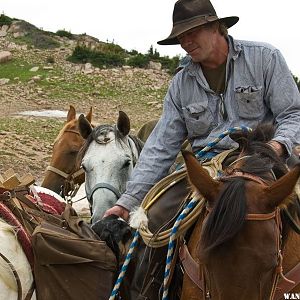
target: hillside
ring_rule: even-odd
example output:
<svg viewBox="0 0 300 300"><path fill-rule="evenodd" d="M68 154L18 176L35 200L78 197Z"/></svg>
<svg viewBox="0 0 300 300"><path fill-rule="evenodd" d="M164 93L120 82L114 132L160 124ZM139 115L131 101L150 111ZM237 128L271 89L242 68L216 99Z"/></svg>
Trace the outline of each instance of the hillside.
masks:
<svg viewBox="0 0 300 300"><path fill-rule="evenodd" d="M0 173L11 167L22 175L26 172L32 173L40 183L52 152L52 144L59 131L63 126L65 118L56 118L24 116L18 114L25 111L58 110L67 111L71 103L79 113L85 113L93 106L94 120L98 123L115 123L119 109L124 111L130 116L133 133L146 121L154 118L158 118L161 112L163 98L166 92L171 76L156 63L150 64L149 68L143 69L126 66L111 68L95 68L90 63L82 64L75 64L66 60L72 53L78 42L94 47L105 44L92 37L85 35L74 36L70 39L66 37L43 31L26 22L13 19L10 25L0 25L0 128ZM33 45L37 40L56 45L44 49Z"/></svg>

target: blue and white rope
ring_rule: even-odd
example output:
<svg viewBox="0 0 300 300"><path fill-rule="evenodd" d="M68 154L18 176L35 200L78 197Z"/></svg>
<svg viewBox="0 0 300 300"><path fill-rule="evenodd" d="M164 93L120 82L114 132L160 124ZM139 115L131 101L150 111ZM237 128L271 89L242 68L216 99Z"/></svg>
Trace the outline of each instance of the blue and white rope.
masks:
<svg viewBox="0 0 300 300"><path fill-rule="evenodd" d="M216 146L218 142L222 140L223 138L232 133L240 131L247 132L253 131L252 130L252 129L248 127L241 125L243 126L234 127L230 128L219 135L216 139L209 143L208 143L206 147L205 147L201 150L196 152L195 155L197 159L199 159L204 156L207 152Z"/></svg>
<svg viewBox="0 0 300 300"><path fill-rule="evenodd" d="M109 300L114 300L118 293L120 288L120 286L124 278L129 264L132 257L132 254L138 242L139 235L139 231L137 229L134 235L134 236L134 237L130 245L129 250L127 254L124 262L121 269L118 277L116 281L113 289L110 296Z"/></svg>
<svg viewBox="0 0 300 300"><path fill-rule="evenodd" d="M195 206L199 199L193 198L186 206L180 214L176 220L174 225L173 226L171 231L170 236L168 247L164 277L164 282L163 284L164 288L163 293L162 300L167 300L168 298L168 289L167 284L169 280L170 276L170 271L173 255L176 237L176 234L178 231L180 224L188 214Z"/></svg>

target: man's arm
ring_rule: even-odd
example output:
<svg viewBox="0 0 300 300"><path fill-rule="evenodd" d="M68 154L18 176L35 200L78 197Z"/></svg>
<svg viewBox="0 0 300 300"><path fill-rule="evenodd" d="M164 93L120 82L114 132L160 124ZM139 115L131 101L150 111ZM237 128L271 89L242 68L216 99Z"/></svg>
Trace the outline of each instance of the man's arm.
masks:
<svg viewBox="0 0 300 300"><path fill-rule="evenodd" d="M300 119L300 95L297 86L287 65L282 55L278 50L274 50L269 61L266 71L265 76L266 93L265 98L275 118L276 131L273 141L273 146L278 153L284 155L281 151L285 152L287 156L291 155L293 146L300 143L300 133L299 129ZM280 151L280 146L284 147Z"/></svg>
<svg viewBox="0 0 300 300"><path fill-rule="evenodd" d="M165 99L164 104L163 113L158 123L147 140L142 151L137 164L127 185L126 191L117 202L116 206L106 212L105 216L114 213L118 215L127 215L134 207L139 206L143 198L153 185L168 174L169 169L175 160L183 142L187 136L187 132L184 120L182 114L181 106L177 93L176 82L173 80Z"/></svg>

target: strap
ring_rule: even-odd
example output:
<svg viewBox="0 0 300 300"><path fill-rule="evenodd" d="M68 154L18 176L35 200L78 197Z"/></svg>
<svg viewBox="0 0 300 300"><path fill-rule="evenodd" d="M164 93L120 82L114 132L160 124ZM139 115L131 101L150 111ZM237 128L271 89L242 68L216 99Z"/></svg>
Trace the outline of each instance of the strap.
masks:
<svg viewBox="0 0 300 300"><path fill-rule="evenodd" d="M32 284L25 297L24 300L31 300L33 294L35 289L35 284L33 280Z"/></svg>
<svg viewBox="0 0 300 300"><path fill-rule="evenodd" d="M97 189L103 189L101 188L107 189L114 193L116 195L117 199L119 199L121 195L119 191L114 187L111 185L107 183L99 183L95 185L90 193L85 193L87 194L87 198L91 205L93 202L93 195Z"/></svg>
<svg viewBox="0 0 300 300"><path fill-rule="evenodd" d="M22 287L19 275L18 274L18 273L13 265L6 256L4 256L0 251L0 257L7 263L11 270L15 278L17 286L17 300L22 300Z"/></svg>
<svg viewBox="0 0 300 300"><path fill-rule="evenodd" d="M46 170L48 171L52 171L52 172L57 174L64 178L68 178L69 174L66 173L56 168L51 166L47 166Z"/></svg>
<svg viewBox="0 0 300 300"><path fill-rule="evenodd" d="M200 280L200 273L198 264L194 260L189 252L188 248L186 244L184 244L180 247L179 252L179 256L183 267L185 272L192 281L197 285L199 289L203 291L204 290L204 286L202 280Z"/></svg>
<svg viewBox="0 0 300 300"><path fill-rule="evenodd" d="M298 263L295 267L286 274L285 275L289 280L289 281L283 280L281 280L278 284L276 288L275 297L274 295L274 300L278 300L282 299L284 293L288 293L289 292L300 283L300 263ZM292 281L293 281L293 283L289 282Z"/></svg>

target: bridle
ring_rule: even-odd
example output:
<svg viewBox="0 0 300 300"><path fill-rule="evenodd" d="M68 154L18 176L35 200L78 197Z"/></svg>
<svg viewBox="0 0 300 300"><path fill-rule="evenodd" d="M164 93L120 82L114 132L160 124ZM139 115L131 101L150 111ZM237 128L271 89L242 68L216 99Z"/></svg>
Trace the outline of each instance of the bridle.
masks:
<svg viewBox="0 0 300 300"><path fill-rule="evenodd" d="M80 186L76 187L77 180L77 178L81 177L84 175L84 171L81 167L77 170L67 173L57 168L50 165L46 167L46 171L50 171L60 176L65 179L64 182L62 189L62 194L63 198L64 198L70 194L75 195L79 187ZM70 129L66 129L63 133L69 132L80 136L80 134L78 131Z"/></svg>
<svg viewBox="0 0 300 300"><path fill-rule="evenodd" d="M101 182L99 183L98 183L92 188L90 192L86 192L87 198L91 208L93 204L93 196L96 191L100 189L106 189L112 192L116 197L118 199L121 197L122 191L120 191L116 188L110 184L105 182ZM134 139L129 136L128 137L128 145L130 149L133 163L133 167L135 166L139 156L140 152L140 148L136 144ZM102 141L100 141L96 139L93 139L99 144L107 144L113 141L115 139L106 139Z"/></svg>
<svg viewBox="0 0 300 300"><path fill-rule="evenodd" d="M280 210L277 206L274 211L270 213L263 213L247 214L245 218L246 221L266 221L275 220L276 234L276 245L277 261L277 265L274 272L272 283L272 287L269 300L276 300L278 296L276 293L279 278L281 278L285 281L293 285L296 282L287 279L283 273L283 265L282 267L283 257L282 228L282 224ZM225 175L220 178L220 180L230 178L243 178L246 180L253 181L259 184L266 186L266 182L261 178L252 174L244 172L237 170L238 171L233 170L229 175ZM209 280L204 276L210 272L206 268L204 264L201 272L202 272L203 283L201 283L203 287L203 295L205 299L210 299L211 297L209 289ZM207 208L208 213L209 215L210 210L211 209ZM271 173L273 177L273 172L271 172Z"/></svg>

